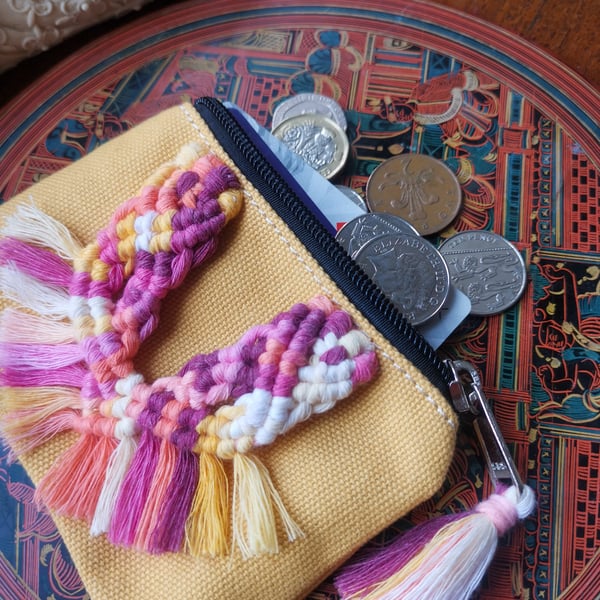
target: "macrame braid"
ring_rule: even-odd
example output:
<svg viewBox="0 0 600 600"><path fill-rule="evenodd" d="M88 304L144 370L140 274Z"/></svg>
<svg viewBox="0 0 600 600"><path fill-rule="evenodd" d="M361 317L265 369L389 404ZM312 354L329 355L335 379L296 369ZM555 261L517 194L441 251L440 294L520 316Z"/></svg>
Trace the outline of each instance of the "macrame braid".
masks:
<svg viewBox="0 0 600 600"><path fill-rule="evenodd" d="M294 306L266 324L251 328L232 346L193 357L177 375L146 383L133 364L141 345L156 328L162 298L182 283L187 274L215 252L220 231L239 211L243 194L235 174L214 155L189 145L172 164L161 166L136 196L119 206L109 223L88 246L81 247L61 224L31 206L21 206L6 223L0 247L0 284L6 296L34 312L6 309L1 320L0 383L5 387L2 431L16 454L29 451L62 431L77 431L78 441L61 455L37 486L37 497L58 513L88 520L93 534L107 533L112 542L150 552L178 551L184 547L193 554L223 555L227 550L230 534L244 557L278 550L276 516L280 518L290 541L301 535L270 479L265 467L251 451L272 442L296 424L330 408L375 374L376 358L370 342L346 313L322 296ZM229 499L229 478L222 461L233 463L233 499Z"/></svg>

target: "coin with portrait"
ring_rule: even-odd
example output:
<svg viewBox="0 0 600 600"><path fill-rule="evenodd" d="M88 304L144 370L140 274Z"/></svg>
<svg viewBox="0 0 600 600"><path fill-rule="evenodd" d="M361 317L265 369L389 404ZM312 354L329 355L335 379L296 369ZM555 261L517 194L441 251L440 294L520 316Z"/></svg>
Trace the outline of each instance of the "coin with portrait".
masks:
<svg viewBox="0 0 600 600"><path fill-rule="evenodd" d="M425 323L441 309L449 293L450 287L450 280L447 266L437 249L429 242L420 236L412 235L399 236L395 234L386 234L375 238L363 245L355 256L354 259L381 290L413 326Z"/></svg>
<svg viewBox="0 0 600 600"><path fill-rule="evenodd" d="M414 227L400 217L383 213L366 213L347 222L336 234L336 239L344 248L350 256L354 258L364 244L379 236L389 234L395 234L399 236L412 235L418 235Z"/></svg>

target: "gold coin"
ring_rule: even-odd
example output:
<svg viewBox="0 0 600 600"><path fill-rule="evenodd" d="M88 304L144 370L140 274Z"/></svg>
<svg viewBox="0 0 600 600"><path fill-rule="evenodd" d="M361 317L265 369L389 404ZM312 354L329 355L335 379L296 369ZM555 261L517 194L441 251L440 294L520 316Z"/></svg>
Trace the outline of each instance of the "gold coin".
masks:
<svg viewBox="0 0 600 600"><path fill-rule="evenodd" d="M349 153L349 141L343 129L331 119L319 114L305 114L292 117L284 121L272 131L272 134L283 142L293 151L300 156L313 168L326 178L331 179L343 169Z"/></svg>
<svg viewBox="0 0 600 600"><path fill-rule="evenodd" d="M366 188L366 202L371 212L385 212L397 215L410 223L422 235L430 235L441 231L453 221L460 210L462 195L460 185L455 175L442 161L423 154L407 154L393 157L380 164L370 175Z"/></svg>

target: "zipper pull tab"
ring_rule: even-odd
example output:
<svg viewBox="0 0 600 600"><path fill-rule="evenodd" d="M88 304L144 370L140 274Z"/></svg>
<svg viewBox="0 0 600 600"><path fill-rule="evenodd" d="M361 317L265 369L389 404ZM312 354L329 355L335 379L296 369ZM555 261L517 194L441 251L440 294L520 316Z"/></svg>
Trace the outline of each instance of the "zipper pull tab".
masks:
<svg viewBox="0 0 600 600"><path fill-rule="evenodd" d="M495 489L500 481L510 481L519 491L523 491L523 483L483 390L479 373L470 362L462 360L445 360L453 375L453 379L449 387L451 396L455 409L473 425L483 451L487 466Z"/></svg>

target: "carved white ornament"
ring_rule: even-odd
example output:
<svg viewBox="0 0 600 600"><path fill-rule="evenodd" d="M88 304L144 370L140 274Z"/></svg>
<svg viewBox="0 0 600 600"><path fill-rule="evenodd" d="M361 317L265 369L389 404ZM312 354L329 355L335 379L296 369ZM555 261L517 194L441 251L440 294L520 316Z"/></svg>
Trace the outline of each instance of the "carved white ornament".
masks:
<svg viewBox="0 0 600 600"><path fill-rule="evenodd" d="M139 8L152 0L0 0L0 72L4 71L25 58L46 50L68 37L90 26Z"/></svg>

